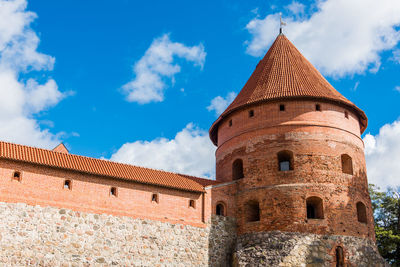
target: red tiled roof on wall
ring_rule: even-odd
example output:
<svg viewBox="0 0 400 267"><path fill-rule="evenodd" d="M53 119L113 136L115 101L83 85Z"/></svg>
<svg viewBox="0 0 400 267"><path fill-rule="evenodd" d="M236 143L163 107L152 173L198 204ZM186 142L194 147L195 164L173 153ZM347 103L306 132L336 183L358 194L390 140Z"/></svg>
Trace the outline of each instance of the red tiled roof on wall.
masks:
<svg viewBox="0 0 400 267"><path fill-rule="evenodd" d="M0 141L0 158L24 162L86 173L91 174L148 184L183 190L189 191L200 192L204 192L204 185L213 184L215 181L168 172L162 171L130 165L92 158L57 152L49 150L14 144Z"/></svg>
<svg viewBox="0 0 400 267"><path fill-rule="evenodd" d="M217 145L217 137L218 125L223 118L234 111L243 107L267 101L299 99L315 99L328 101L332 101L343 104L354 110L359 115L362 133L367 125L367 118L363 111L339 93L282 33L276 39L265 56L259 63L249 79L233 102L228 107L213 124L210 129L210 137L214 144Z"/></svg>

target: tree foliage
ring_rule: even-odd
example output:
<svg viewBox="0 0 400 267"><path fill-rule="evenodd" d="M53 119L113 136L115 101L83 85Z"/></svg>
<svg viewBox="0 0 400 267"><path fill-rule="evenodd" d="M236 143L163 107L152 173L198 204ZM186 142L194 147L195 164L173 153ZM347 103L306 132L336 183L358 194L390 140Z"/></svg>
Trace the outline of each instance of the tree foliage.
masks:
<svg viewBox="0 0 400 267"><path fill-rule="evenodd" d="M369 189L375 221L375 230L378 249L383 257L393 266L400 266L400 189L390 188L385 191L380 191L380 189L370 183Z"/></svg>

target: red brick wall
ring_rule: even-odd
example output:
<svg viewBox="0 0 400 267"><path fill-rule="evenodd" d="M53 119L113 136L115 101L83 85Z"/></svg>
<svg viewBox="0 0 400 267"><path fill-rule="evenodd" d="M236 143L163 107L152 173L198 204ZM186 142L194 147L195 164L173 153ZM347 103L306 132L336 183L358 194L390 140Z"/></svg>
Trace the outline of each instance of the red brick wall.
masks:
<svg viewBox="0 0 400 267"><path fill-rule="evenodd" d="M368 191L364 153L364 147L360 134L360 126L357 116L353 111L331 103L308 101L287 101L260 105L235 112L222 121L218 129L218 148L216 154L216 179L225 182L232 181L232 162L239 158L243 160L244 170L244 178L237 181L237 191L232 198L221 196L221 188L218 198L225 198L234 203L240 233L275 230L360 236L374 239L373 215ZM310 196L318 196L323 199L324 219L307 219L306 210L306 199ZM277 153L286 149L293 153L294 171L279 171ZM260 222L246 222L246 202L255 200L260 203ZM353 175L342 173L341 154L348 154L353 160ZM358 223L356 205L361 200L367 207L368 224ZM279 111L279 104L285 104L285 111ZM321 112L315 109L315 104L320 104ZM249 110L254 110L254 116L249 118ZM226 190L224 194L233 194ZM345 118L345 110L349 116ZM233 121L229 128L229 120Z"/></svg>
<svg viewBox="0 0 400 267"><path fill-rule="evenodd" d="M101 213L151 219L188 224L199 226L203 226L204 207L201 193L188 192L142 184L68 171L38 166L5 160L0 160L0 201L9 202L22 202L32 205L51 206L71 209L88 212ZM72 190L63 189L65 179L72 180ZM12 177L15 170L21 172L21 182L16 181ZM117 197L110 196L110 187L117 187L118 193ZM159 203L151 202L152 193L159 193ZM195 200L195 208L188 207L191 199Z"/></svg>

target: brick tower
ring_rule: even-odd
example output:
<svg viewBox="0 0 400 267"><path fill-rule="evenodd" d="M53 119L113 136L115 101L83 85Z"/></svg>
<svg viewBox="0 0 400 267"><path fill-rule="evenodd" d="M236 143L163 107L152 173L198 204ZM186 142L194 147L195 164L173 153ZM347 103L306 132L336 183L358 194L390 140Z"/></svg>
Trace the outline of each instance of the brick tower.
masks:
<svg viewBox="0 0 400 267"><path fill-rule="evenodd" d="M238 239L234 253L236 265L289 266L345 266L384 266L375 245L374 223L367 181L363 142L361 136L367 126L367 118L364 112L334 89L327 81L295 47L284 35L280 34L270 48L236 98L210 128L210 138L218 148L216 152L216 180L226 185L224 200L230 202L231 216L236 217L238 228Z"/></svg>

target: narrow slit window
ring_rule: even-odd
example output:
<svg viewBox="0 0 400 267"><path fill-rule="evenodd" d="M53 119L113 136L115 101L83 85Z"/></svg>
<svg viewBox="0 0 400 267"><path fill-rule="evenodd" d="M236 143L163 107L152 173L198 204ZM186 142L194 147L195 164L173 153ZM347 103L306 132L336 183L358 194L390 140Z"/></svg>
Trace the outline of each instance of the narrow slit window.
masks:
<svg viewBox="0 0 400 267"><path fill-rule="evenodd" d="M279 110L281 111L285 111L285 105L281 104L280 103Z"/></svg>
<svg viewBox="0 0 400 267"><path fill-rule="evenodd" d="M118 192L116 187L111 187L110 192L110 196L117 197Z"/></svg>
<svg viewBox="0 0 400 267"><path fill-rule="evenodd" d="M249 113L249 117L254 117L254 110L250 110Z"/></svg>
<svg viewBox="0 0 400 267"><path fill-rule="evenodd" d="M229 127L233 126L232 125L232 120L229 120Z"/></svg>
<svg viewBox="0 0 400 267"><path fill-rule="evenodd" d="M195 208L195 200L189 200L189 207L194 208Z"/></svg>
<svg viewBox="0 0 400 267"><path fill-rule="evenodd" d="M19 181L21 181L21 173L17 171L16 170L13 174L13 179Z"/></svg>
<svg viewBox="0 0 400 267"><path fill-rule="evenodd" d="M152 193L152 202L159 203L159 198L158 194L154 193L153 195Z"/></svg>
<svg viewBox="0 0 400 267"><path fill-rule="evenodd" d="M320 104L316 104L315 108L316 110L317 111L321 111L321 107Z"/></svg>
<svg viewBox="0 0 400 267"><path fill-rule="evenodd" d="M367 216L366 207L362 202L358 202L356 205L357 211L357 217L359 222L363 223L367 223Z"/></svg>
<svg viewBox="0 0 400 267"><path fill-rule="evenodd" d="M346 119L350 118L349 117L349 115L347 111L345 111L344 114Z"/></svg>
<svg viewBox="0 0 400 267"><path fill-rule="evenodd" d="M66 189L71 190L72 186L71 185L71 180L65 180L64 183L64 189Z"/></svg>
<svg viewBox="0 0 400 267"><path fill-rule="evenodd" d="M336 262L336 267L342 267L346 266L344 264L344 252L342 247L338 246L338 248L337 246L335 250Z"/></svg>
<svg viewBox="0 0 400 267"><path fill-rule="evenodd" d="M225 211L226 213L225 209L225 205L221 203L220 203L216 205L216 215L222 216L226 216Z"/></svg>

